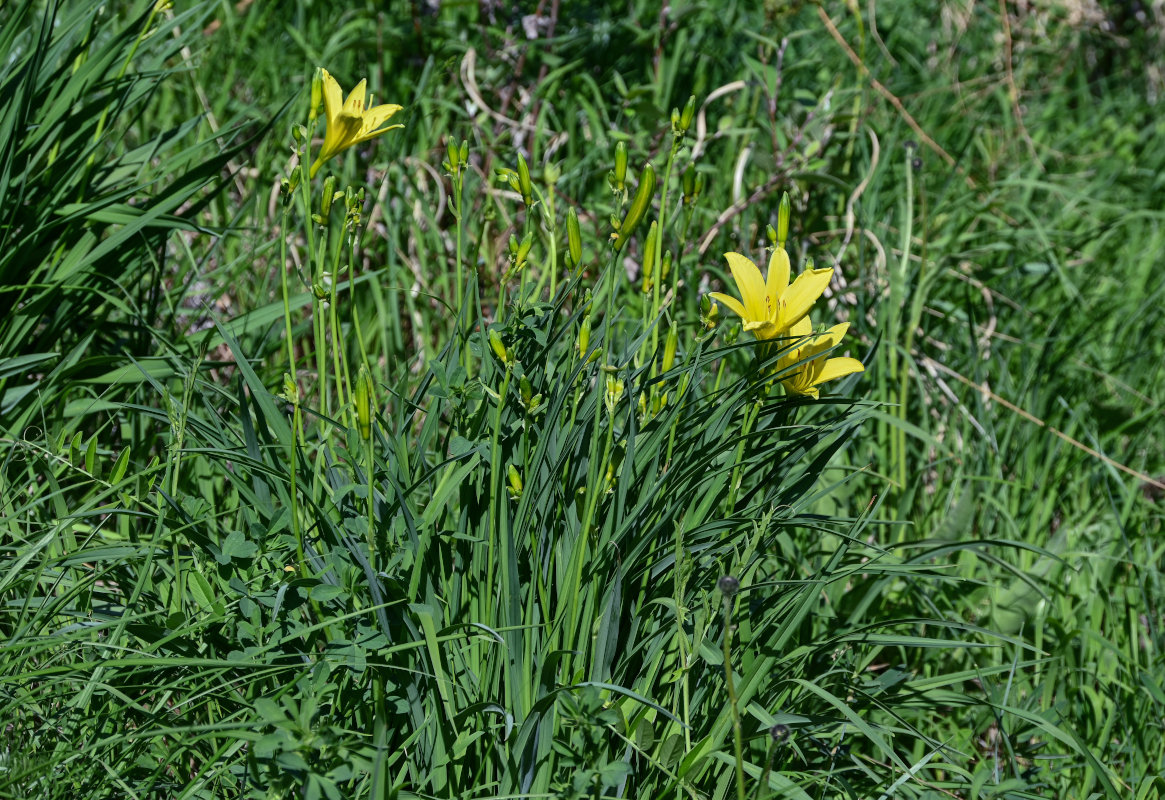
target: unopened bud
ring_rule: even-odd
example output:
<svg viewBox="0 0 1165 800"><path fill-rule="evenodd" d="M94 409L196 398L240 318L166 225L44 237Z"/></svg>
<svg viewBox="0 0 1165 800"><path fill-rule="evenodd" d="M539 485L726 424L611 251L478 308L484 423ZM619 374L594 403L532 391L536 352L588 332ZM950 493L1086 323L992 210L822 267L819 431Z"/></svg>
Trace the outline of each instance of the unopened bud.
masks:
<svg viewBox="0 0 1165 800"><path fill-rule="evenodd" d="M628 211L619 228L614 244L615 252L620 252L622 248L649 211L654 194L656 179L654 167L649 161L642 170L636 193Z"/></svg>
<svg viewBox="0 0 1165 800"><path fill-rule="evenodd" d="M645 241L642 268L642 291L646 293L650 292L652 287L652 279L658 246L658 229L657 222L653 220Z"/></svg>
<svg viewBox="0 0 1165 800"><path fill-rule="evenodd" d="M530 231L526 233L518 246L515 256L516 267L520 268L525 264L532 248L533 240L533 232Z"/></svg>
<svg viewBox="0 0 1165 800"><path fill-rule="evenodd" d="M511 497L516 499L521 496L523 489L523 484L521 476L517 469L511 463L507 468L507 477L509 485L508 490Z"/></svg>
<svg viewBox="0 0 1165 800"><path fill-rule="evenodd" d="M691 205L694 200L696 179L696 170L693 162L689 162L682 174L682 203L686 206Z"/></svg>
<svg viewBox="0 0 1165 800"><path fill-rule="evenodd" d="M371 410L372 382L366 366L361 365L357 378L354 399L358 426L361 438L367 440L371 437Z"/></svg>
<svg viewBox="0 0 1165 800"><path fill-rule="evenodd" d="M663 256L661 265L660 282L666 282L669 276L672 263L672 254L670 250L667 250Z"/></svg>
<svg viewBox="0 0 1165 800"><path fill-rule="evenodd" d="M528 166L525 159L521 153L518 153L517 176L518 174L518 187L524 203L528 206L532 205L533 201L533 189Z"/></svg>
<svg viewBox="0 0 1165 800"><path fill-rule="evenodd" d="M334 175L329 174L324 181L320 204L320 215L326 223L330 215L331 208L338 195L343 197L343 193L337 193L335 190L336 179Z"/></svg>
<svg viewBox="0 0 1165 800"><path fill-rule="evenodd" d="M587 352L591 331L591 321L589 316L583 318L578 337L578 346L580 358L585 357Z"/></svg>
<svg viewBox="0 0 1165 800"><path fill-rule="evenodd" d="M624 142L621 141L616 144L615 155L615 164L613 172L613 187L616 192L624 192L628 162L627 150Z"/></svg>
<svg viewBox="0 0 1165 800"><path fill-rule="evenodd" d="M582 250L581 233L576 212L573 206L568 209L567 218L567 226L568 252L572 267L576 267L581 263L582 255Z"/></svg>
<svg viewBox="0 0 1165 800"><path fill-rule="evenodd" d="M662 371L667 372L671 370L674 365L676 353L678 345L678 336L676 327L672 326L669 330L665 342L664 353L662 363Z"/></svg>
<svg viewBox="0 0 1165 800"><path fill-rule="evenodd" d="M323 72L322 68L317 68L312 78L310 87L309 112L308 117L310 123L314 123L319 114L319 109L322 101L323 79Z"/></svg>
<svg viewBox="0 0 1165 800"><path fill-rule="evenodd" d="M504 364L508 367L511 362L510 354L497 331L490 328L488 336L490 346L496 357Z"/></svg>
<svg viewBox="0 0 1165 800"><path fill-rule="evenodd" d="M606 376L606 391L604 396L604 400L609 413L613 414L624 393L625 387L624 380L616 378L612 375Z"/></svg>
<svg viewBox="0 0 1165 800"><path fill-rule="evenodd" d="M282 396L285 400L293 405L298 405L299 401L299 393L298 386L289 373L285 373L283 377L283 387Z"/></svg>
<svg viewBox="0 0 1165 800"><path fill-rule="evenodd" d="M777 230L777 246L783 248L788 238L789 226L791 211L791 202L788 193L784 192L779 206Z"/></svg>
<svg viewBox="0 0 1165 800"><path fill-rule="evenodd" d="M689 129L694 116L696 105L696 99L694 95L689 97L680 116L679 128L684 132Z"/></svg>

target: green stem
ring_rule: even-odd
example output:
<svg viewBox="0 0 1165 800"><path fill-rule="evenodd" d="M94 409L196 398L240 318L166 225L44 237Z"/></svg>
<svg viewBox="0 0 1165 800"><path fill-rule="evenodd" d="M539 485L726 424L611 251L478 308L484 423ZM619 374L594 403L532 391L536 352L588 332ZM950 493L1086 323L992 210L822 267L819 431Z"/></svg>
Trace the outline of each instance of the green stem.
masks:
<svg viewBox="0 0 1165 800"><path fill-rule="evenodd" d="M491 493L491 520L488 547L488 556L485 566L486 573L485 578L486 592L484 596L486 604L492 604L494 593L495 554L502 531L501 518L504 502L502 484L504 470L501 461L499 442L502 417L512 371L508 364L497 401L494 424L491 436ZM492 620L492 615L484 615L483 619Z"/></svg>
<svg viewBox="0 0 1165 800"><path fill-rule="evenodd" d="M735 765L737 796L737 800L745 800L746 795L745 791L743 767L743 743L741 722L731 660L732 612L733 598L726 594L724 598L724 620L723 655L725 676L731 713L733 721Z"/></svg>

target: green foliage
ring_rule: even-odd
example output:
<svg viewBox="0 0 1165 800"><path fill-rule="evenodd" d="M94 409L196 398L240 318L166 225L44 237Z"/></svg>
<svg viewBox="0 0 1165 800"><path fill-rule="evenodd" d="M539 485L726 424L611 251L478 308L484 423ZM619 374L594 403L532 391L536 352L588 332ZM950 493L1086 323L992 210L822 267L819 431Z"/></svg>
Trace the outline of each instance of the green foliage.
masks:
<svg viewBox="0 0 1165 800"><path fill-rule="evenodd" d="M1157 797L1165 754L1161 515L1165 220L1159 207L1165 158L1154 101L1163 67L1152 35L1139 27L1118 42L1067 9L970 8L901 3L850 10L776 3L561 4L524 16L491 4L245 4L59 3L17 0L0 13L0 641L0 797L790 797ZM821 401L783 396L772 371L792 342L763 345L701 300L708 290L734 290L719 253L734 249L764 265L772 226L786 241L795 267L836 267L833 290L814 309L814 323L851 322L845 347L868 371L827 385ZM347 90L365 76L377 102L401 103L404 128L343 152L313 184L295 171L319 147L300 135L314 66L325 66Z"/></svg>

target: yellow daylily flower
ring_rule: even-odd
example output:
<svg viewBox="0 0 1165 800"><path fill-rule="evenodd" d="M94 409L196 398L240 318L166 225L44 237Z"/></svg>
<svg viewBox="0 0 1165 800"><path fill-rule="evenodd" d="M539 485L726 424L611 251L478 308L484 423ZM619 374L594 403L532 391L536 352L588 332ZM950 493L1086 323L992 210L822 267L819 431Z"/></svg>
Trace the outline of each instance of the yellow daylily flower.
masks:
<svg viewBox="0 0 1165 800"><path fill-rule="evenodd" d="M828 286L833 273L833 268L810 269L801 273L790 286L790 258L783 247L777 247L771 256L766 280L752 261L736 252L724 254L741 295L741 300L719 292L710 293L711 297L742 318L744 330L753 332L758 339L771 339L785 334L795 325L805 318L812 306Z"/></svg>
<svg viewBox="0 0 1165 800"><path fill-rule="evenodd" d="M864 365L856 359L847 357L827 358L822 354L839 343L849 328L849 323L841 323L820 334L813 335L811 320L806 316L793 325L789 333L801 341L795 343L791 350L778 360L777 370L794 369L780 379L788 392L815 398L819 396L818 385L850 374L864 371Z"/></svg>
<svg viewBox="0 0 1165 800"><path fill-rule="evenodd" d="M336 80L325 70L321 69L326 122L326 132L322 148L310 170L310 177L314 177L321 166L333 156L354 145L380 135L390 130L403 127L403 125L379 127L403 107L395 104L384 104L365 109L366 80L361 80L351 92L346 100L342 100L342 91Z"/></svg>

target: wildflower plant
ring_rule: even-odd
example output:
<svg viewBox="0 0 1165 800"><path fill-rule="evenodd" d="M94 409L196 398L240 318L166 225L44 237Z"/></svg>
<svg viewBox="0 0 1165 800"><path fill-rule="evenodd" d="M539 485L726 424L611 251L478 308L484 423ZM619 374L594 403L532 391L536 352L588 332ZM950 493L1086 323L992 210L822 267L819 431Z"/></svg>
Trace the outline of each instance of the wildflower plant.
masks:
<svg viewBox="0 0 1165 800"><path fill-rule="evenodd" d="M293 564L301 580L330 582L328 575L355 576L344 595L386 642L416 641L417 650L360 646L373 694L364 709L386 770L402 769L408 736L427 753L462 735L472 739L437 791L460 796L483 781L504 794L590 791L618 785L661 788L667 771L620 767L619 747L575 723L581 707L604 706L599 718L638 737L684 742L677 752L696 752L694 733L722 741L734 724L736 775L743 776L744 721L707 713L725 700L721 670L692 660L713 634L715 577L728 570L742 576L742 590L768 572L765 559L783 528L796 525L805 484L788 478L843 445L858 419L843 409L799 429L784 425L794 405L768 396L771 370L725 371L734 348L721 349L690 310L700 263L684 255L696 194L677 170L695 100L673 117L672 148L661 173L649 160L633 173L626 147L615 148L609 228L588 248L579 218L588 212L559 195L559 168L535 169L520 152L493 179L511 190L498 205L517 222L506 238L492 307L482 304L485 275L462 271L461 242L478 234L465 202L473 196L472 153L452 135L443 149L453 223L451 329L409 394L392 399L377 355L360 340L359 298L352 292L352 235L346 249L314 266L308 289L315 344L305 374L289 346L286 359L306 391L284 395L293 406L287 479L291 537L281 561ZM774 345L801 331L833 270L808 270L793 283L782 243L766 281L743 255L730 258L743 298L721 302L754 323L748 330ZM331 175L312 191L313 173L300 174L296 191L308 252L327 254L336 240L326 201L332 196L358 210L361 187L340 188ZM331 592L311 590L304 610L332 641L352 641L352 632L328 610ZM633 620L642 603L670 608L657 626L637 631ZM711 761L698 760L685 770L683 780L696 786L721 772ZM328 130L316 166L348 138ZM757 698L753 691L729 689L738 710ZM456 647L442 632L461 628L473 634ZM813 390L836 371L817 371L807 381ZM779 367L785 380L814 360ZM290 342L295 325L288 300L284 324ZM525 774L510 765L532 759L539 767ZM661 659L644 665L635 653L657 651ZM628 278L624 258L639 262L639 275ZM685 620L694 614L705 621L694 631ZM348 260L347 282L333 275ZM782 625L779 614L757 624ZM273 767L254 759L258 775ZM316 76L328 94L330 75ZM339 123L356 130L355 115Z"/></svg>

